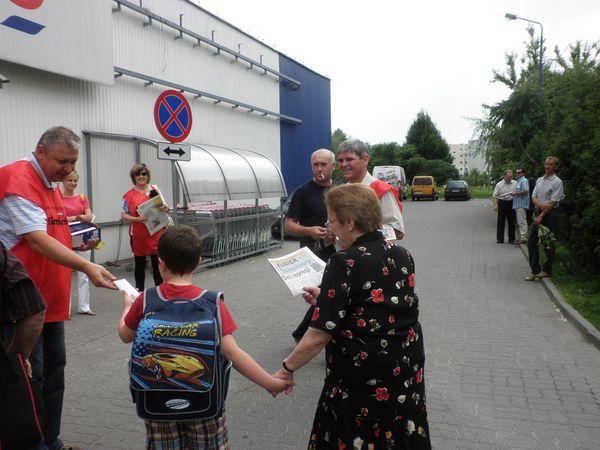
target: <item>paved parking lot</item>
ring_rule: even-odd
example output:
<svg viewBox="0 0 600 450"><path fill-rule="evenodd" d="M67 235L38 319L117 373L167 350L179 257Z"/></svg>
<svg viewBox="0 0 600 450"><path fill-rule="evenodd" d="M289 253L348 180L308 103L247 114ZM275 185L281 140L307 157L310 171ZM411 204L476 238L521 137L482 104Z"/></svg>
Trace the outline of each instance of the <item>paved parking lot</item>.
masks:
<svg viewBox="0 0 600 450"><path fill-rule="evenodd" d="M404 202L407 237L403 243L414 255L417 267L416 283L420 301L426 352L426 376L432 442L436 449L598 449L600 440L600 353L559 313L538 284L522 281L529 270L521 252L512 245L495 243L495 218L488 200L472 200L468 202ZM63 421L63 439L87 449L144 449L144 429L130 402L126 365L130 346L120 343L115 330L121 311L119 294L92 289L92 305L98 316L92 317L75 315L67 325L67 383ZM200 286L224 291L227 303L239 327L237 342L272 372L293 347L290 334L305 310L302 300L292 298L266 261L266 254L198 274L195 279ZM315 406L321 387L325 366L322 355L298 372L295 392L274 399L236 373L232 377L227 405L231 446L236 449L305 449ZM268 256L287 253L297 248L297 242L287 242L284 248ZM122 267L113 269L114 274L134 277Z"/></svg>

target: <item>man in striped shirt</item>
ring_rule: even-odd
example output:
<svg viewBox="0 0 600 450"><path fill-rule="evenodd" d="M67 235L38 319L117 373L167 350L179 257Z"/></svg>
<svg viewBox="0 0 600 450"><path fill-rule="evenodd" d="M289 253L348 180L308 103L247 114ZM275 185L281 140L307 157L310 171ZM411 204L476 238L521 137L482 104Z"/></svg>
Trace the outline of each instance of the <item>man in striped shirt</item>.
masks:
<svg viewBox="0 0 600 450"><path fill-rule="evenodd" d="M513 201L513 209L515 212L519 235L517 240L515 240L515 244L519 245L526 242L527 232L527 211L530 207L529 188L529 183L527 179L523 168L517 168L516 171L516 184L515 189L512 193Z"/></svg>

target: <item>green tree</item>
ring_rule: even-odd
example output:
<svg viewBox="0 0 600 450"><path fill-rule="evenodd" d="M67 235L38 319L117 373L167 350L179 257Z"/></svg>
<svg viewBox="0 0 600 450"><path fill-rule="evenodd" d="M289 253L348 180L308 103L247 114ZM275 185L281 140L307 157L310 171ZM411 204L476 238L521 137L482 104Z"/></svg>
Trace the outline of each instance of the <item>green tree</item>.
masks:
<svg viewBox="0 0 600 450"><path fill-rule="evenodd" d="M444 160L452 164L452 157L450 154L450 149L447 143L427 113L423 111L420 111L408 130L406 138L406 144L413 145L416 150L417 154L426 159L432 160L437 159Z"/></svg>
<svg viewBox="0 0 600 450"><path fill-rule="evenodd" d="M331 150L335 153L337 153L338 145L339 147L340 143L350 138L344 131L338 128L332 134L332 148Z"/></svg>
<svg viewBox="0 0 600 450"><path fill-rule="evenodd" d="M370 156L368 170L371 171L374 166L396 165L402 166L401 146L393 141L388 143L376 144L370 147Z"/></svg>
<svg viewBox="0 0 600 450"><path fill-rule="evenodd" d="M560 206L562 239L567 245L576 264L588 266L600 272L600 188L597 183L600 178L600 83L600 41L590 44L580 42L570 45L566 55L555 49L554 65L546 64L543 69L542 97L537 94L537 64L539 56L539 43L530 29L530 41L525 43L525 54L520 60L521 66L517 67L518 56L511 54L506 55L506 69L504 73L495 72L493 81L503 83L511 89L510 95L505 99L491 106L485 105L485 116L476 121L479 137L485 147L485 155L494 177L498 177L503 169L523 165L532 178L543 174L543 160L551 154L561 159L559 174L564 183L565 197Z"/></svg>

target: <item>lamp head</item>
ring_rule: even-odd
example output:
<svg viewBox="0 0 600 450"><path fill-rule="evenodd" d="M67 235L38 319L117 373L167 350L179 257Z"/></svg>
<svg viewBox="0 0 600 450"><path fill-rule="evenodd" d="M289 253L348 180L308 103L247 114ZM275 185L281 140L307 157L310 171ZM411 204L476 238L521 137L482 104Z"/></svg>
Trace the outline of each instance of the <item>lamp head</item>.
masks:
<svg viewBox="0 0 600 450"><path fill-rule="evenodd" d="M517 19L517 15L509 13L506 13L505 16L506 19L509 20L515 20Z"/></svg>

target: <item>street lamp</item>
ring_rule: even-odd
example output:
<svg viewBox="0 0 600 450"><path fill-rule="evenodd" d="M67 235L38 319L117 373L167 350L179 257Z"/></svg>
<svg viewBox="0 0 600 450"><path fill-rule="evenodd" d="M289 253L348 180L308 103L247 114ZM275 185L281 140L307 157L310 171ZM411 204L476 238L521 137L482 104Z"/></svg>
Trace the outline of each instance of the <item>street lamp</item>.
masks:
<svg viewBox="0 0 600 450"><path fill-rule="evenodd" d="M541 99L542 77L543 51L543 25L539 22L521 17L510 13L506 13L504 17L508 20L521 20L539 25L541 30L540 39L540 51L538 69L538 94Z"/></svg>

